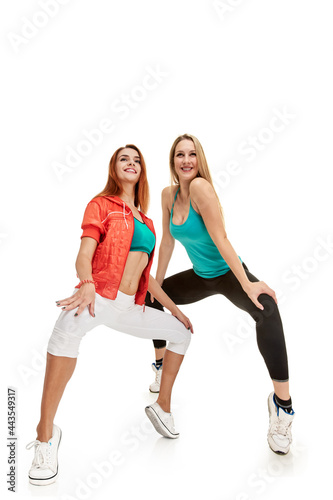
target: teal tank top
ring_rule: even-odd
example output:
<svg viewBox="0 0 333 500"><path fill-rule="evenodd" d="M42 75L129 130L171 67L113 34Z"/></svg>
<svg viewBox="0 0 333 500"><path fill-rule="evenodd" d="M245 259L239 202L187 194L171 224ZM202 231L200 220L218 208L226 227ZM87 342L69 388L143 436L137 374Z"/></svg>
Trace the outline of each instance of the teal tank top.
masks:
<svg viewBox="0 0 333 500"><path fill-rule="evenodd" d="M147 253L149 257L155 245L155 236L151 230L147 227L145 223L140 221L134 217L134 231L130 249L130 251L141 251Z"/></svg>
<svg viewBox="0 0 333 500"><path fill-rule="evenodd" d="M179 190L178 189L175 196L171 211L170 222L170 234L184 246L189 257L193 265L193 269L196 274L204 278L213 278L224 274L231 269L222 257L219 251L210 236L208 232L201 216L194 210L190 200L190 207L188 216L185 222L180 225L175 225L172 221L174 204Z"/></svg>

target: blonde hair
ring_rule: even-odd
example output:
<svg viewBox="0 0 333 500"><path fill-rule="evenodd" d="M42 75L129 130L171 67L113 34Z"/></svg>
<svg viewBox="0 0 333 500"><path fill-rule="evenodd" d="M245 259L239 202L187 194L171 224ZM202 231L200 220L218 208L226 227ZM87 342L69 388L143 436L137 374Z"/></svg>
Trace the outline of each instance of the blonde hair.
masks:
<svg viewBox="0 0 333 500"><path fill-rule="evenodd" d="M169 160L171 180L171 185L179 185L179 178L175 168L174 160L176 147L177 147L178 143L184 140L189 140L193 142L195 147L196 154L198 167L198 173L197 177L201 177L208 181L211 185L213 189L216 196L221 213L224 224L224 216L222 207L219 200L218 196L214 187L212 178L205 155L204 151L201 144L198 139L194 136L189 134L183 134L175 139L170 151Z"/></svg>

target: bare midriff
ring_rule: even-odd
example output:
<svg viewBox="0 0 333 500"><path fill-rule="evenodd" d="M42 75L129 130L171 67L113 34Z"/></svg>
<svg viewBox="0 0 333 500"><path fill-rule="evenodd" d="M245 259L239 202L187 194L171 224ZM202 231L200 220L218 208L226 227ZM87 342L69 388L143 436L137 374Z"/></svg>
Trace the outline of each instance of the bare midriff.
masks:
<svg viewBox="0 0 333 500"><path fill-rule="evenodd" d="M119 289L122 293L129 295L135 295L138 289L139 282L142 275L143 271L147 265L148 261L148 254L144 252L136 251L131 251L128 255L122 278Z"/></svg>

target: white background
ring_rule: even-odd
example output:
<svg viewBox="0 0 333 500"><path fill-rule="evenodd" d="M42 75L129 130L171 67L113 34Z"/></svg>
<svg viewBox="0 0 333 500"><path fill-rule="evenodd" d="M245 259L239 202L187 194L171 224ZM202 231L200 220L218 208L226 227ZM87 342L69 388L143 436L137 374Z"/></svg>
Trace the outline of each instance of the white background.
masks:
<svg viewBox="0 0 333 500"><path fill-rule="evenodd" d="M271 499L331 495L330 462L324 455L332 447L329 376L332 356L331 285L333 254L330 242L333 236L330 171L332 167L332 9L330 1L224 0L218 9L212 0L71 1L55 2L21 0L0 5L2 72L1 111L2 167L0 233L2 334L1 381L1 489L6 493L7 453L6 386L17 388L17 424L18 498L52 496L59 498L209 498L213 500ZM139 146L146 160L151 191L150 215L161 238L160 192L169 182L168 153L174 139L185 131L198 137L204 148L224 211L229 239L252 273L276 289L287 342L293 403L295 412L292 449L288 457L278 457L269 450L266 439L268 416L266 400L272 384L257 348L252 320L220 296L182 308L194 324L195 334L173 391L173 411L181 439L172 442L157 435L144 415L144 406L156 398L147 391L153 377L150 365L154 358L152 343L99 327L82 341L77 368L63 398L55 421L64 431L59 453L61 473L56 484L41 489L28 484L27 473L34 452L25 450L25 445L35 438L45 366L45 347L58 313L54 301L69 295L77 281L74 266L80 240L82 215L88 201L106 185L109 158L116 148L130 142ZM69 148L77 149L85 131L96 129L105 118L113 121L113 129L62 174L56 173L55 162L65 164ZM191 267L185 252L177 243L168 275ZM258 140L252 155L243 153L246 142ZM273 122L277 112L290 118ZM279 132L267 130L274 123L280 126ZM104 476L95 468L104 461ZM111 469L112 453L119 456ZM231 176L230 163L238 162Z"/></svg>

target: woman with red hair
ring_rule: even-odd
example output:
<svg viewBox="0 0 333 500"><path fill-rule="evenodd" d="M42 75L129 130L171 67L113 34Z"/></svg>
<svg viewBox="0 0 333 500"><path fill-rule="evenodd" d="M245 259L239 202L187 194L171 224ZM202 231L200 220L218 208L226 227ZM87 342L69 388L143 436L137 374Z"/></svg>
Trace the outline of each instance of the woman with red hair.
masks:
<svg viewBox="0 0 333 500"><path fill-rule="evenodd" d="M169 341L164 360L163 380L157 401L146 408L146 413L159 431L166 437L177 438L170 408L172 387L190 341L193 329L190 321L169 298L150 274L156 238L152 221L145 214L148 208L149 192L144 159L139 149L132 144L116 150L110 161L108 180L105 189L88 203L83 217L81 243L76 262L77 275L80 281L73 295L55 303L62 309L48 344L46 369L41 407L41 416L37 428L37 439L26 446L35 448L35 455L29 474L30 484L45 485L55 482L58 474L58 448L61 437L61 429L53 423L57 409L65 388L75 369L80 341L87 332L102 324L116 330L142 338L158 338ZM172 315L144 307L144 302L147 290L170 311Z"/></svg>

